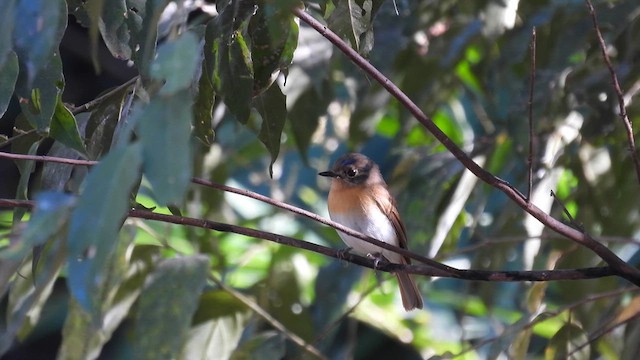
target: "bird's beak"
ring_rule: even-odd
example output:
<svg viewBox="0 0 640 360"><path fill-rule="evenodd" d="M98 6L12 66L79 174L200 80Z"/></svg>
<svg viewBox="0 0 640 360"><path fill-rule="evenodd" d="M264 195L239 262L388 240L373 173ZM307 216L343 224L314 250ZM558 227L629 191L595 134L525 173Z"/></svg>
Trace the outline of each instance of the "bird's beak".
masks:
<svg viewBox="0 0 640 360"><path fill-rule="evenodd" d="M332 171L323 171L325 172L320 172L318 175L326 177L331 177L335 178L338 177L338 174Z"/></svg>

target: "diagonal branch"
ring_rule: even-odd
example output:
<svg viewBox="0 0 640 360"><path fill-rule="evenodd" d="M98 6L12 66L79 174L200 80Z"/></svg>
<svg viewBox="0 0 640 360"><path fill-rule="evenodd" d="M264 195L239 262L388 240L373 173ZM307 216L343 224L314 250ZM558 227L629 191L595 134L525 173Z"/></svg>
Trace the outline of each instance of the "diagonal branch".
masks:
<svg viewBox="0 0 640 360"><path fill-rule="evenodd" d="M519 191L507 182L495 176L478 165L460 148L403 92L390 80L328 28L303 10L299 8L295 8L291 11L300 19L316 30L349 57L351 61L365 71L368 75L376 80L408 110L428 130L468 169L479 178L486 183L501 191L527 212L549 228L581 245L587 247L599 256L619 275L636 285L640 287L640 271L625 262L604 245L587 236L583 233L570 227L546 213L532 203L528 202L526 197Z"/></svg>
<svg viewBox="0 0 640 360"><path fill-rule="evenodd" d="M632 124L627 114L624 97L615 71L606 49L607 47L600 30L595 10L590 0L586 0L586 4L590 13L602 55L610 74L613 87L615 93L618 101L619 110L619 114L622 120L626 132L629 149L636 172L636 175L640 184L640 161L636 149Z"/></svg>

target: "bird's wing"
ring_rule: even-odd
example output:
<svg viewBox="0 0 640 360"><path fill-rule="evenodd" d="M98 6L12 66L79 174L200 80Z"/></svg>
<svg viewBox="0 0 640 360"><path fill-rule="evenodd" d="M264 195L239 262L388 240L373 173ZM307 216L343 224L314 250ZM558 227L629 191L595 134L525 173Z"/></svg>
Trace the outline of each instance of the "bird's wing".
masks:
<svg viewBox="0 0 640 360"><path fill-rule="evenodd" d="M407 240L406 229L400 217L394 198L390 194L387 196L374 196L376 204L379 208L391 221L396 233L398 240L398 246L404 249L408 249ZM402 257L406 264L410 264L411 262L409 257L404 256ZM389 191L385 189L385 191Z"/></svg>

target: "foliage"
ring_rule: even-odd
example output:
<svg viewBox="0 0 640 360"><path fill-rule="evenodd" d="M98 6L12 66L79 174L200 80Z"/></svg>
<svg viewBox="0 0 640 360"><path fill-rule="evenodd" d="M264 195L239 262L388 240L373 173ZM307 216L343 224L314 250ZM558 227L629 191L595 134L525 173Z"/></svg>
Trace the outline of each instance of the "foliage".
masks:
<svg viewBox="0 0 640 360"><path fill-rule="evenodd" d="M10 15L0 26L0 115L15 131L0 142L0 148L13 153L99 161L94 167L16 160L14 199L35 200L33 213L22 208L0 212L0 289L3 313L0 354L19 357L56 332L62 336L53 348L60 358L313 358L308 343L328 358L414 358L434 356L470 358L591 358L629 359L637 357L640 296L620 278L532 283L479 282L419 277L426 310L403 313L395 282L388 277L311 252L236 234L127 217L129 209L144 209L260 229L337 248L342 246L334 230L248 198L195 185L193 176L255 191L325 215L327 183L315 175L340 153L355 149L376 159L395 194L409 234L411 250L457 267L492 270L564 269L603 265L597 255L548 230L509 201L500 191L476 181L382 86L374 82L318 33L295 18L290 9L304 7L389 77L458 145L484 168L527 193L528 135L534 138L532 202L556 218L566 219L563 207L576 219L571 224L591 234L634 267L640 258L637 186L623 124L617 114L617 102L586 5L581 1L500 2L340 0L327 1L257 0L202 2L154 0L7 0L4 9ZM91 41L82 51L90 51L96 72L101 70L99 44L103 41L113 58L130 61L140 75L80 106L63 102L67 88L59 48L68 20L85 25ZM640 87L638 5L635 0L595 1L598 19L625 96L631 122L639 122L640 108L634 97ZM536 27L535 86L532 99L534 134L528 132L531 30ZM552 189L563 204L549 196Z"/></svg>

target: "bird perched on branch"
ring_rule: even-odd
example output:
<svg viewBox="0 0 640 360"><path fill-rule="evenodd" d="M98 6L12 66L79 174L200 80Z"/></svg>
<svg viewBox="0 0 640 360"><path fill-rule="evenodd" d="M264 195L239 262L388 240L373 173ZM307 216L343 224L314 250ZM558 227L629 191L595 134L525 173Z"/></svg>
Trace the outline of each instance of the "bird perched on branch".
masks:
<svg viewBox="0 0 640 360"><path fill-rule="evenodd" d="M395 201L389 192L377 164L364 155L357 153L350 153L339 158L330 170L319 173L319 175L332 178L328 201L328 208L331 219L345 226L381 241L406 249L407 245L406 231L396 206ZM346 245L358 253L393 263L410 264L410 258L338 231L339 235ZM407 311L423 307L423 301L416 284L410 274L403 272L397 272L403 306Z"/></svg>

